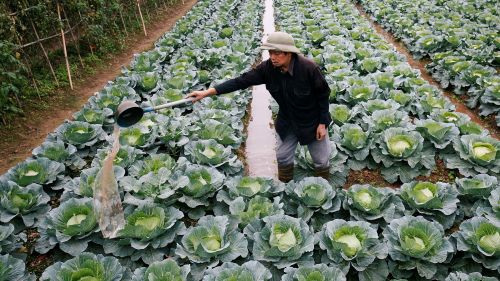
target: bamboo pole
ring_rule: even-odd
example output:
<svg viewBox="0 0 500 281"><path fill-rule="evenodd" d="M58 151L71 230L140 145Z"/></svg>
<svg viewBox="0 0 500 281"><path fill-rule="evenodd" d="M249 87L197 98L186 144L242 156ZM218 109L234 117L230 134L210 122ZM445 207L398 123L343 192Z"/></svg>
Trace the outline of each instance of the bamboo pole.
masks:
<svg viewBox="0 0 500 281"><path fill-rule="evenodd" d="M126 35L128 36L128 33L126 25L123 17L122 10L122 5L120 5L119 10L119 14L124 30Z"/></svg>
<svg viewBox="0 0 500 281"><path fill-rule="evenodd" d="M141 20L139 16L137 14L139 13L134 12L133 14L135 18L135 20L137 24L138 25L140 26L141 24Z"/></svg>
<svg viewBox="0 0 500 281"><path fill-rule="evenodd" d="M41 43L39 35L31 17L28 17L29 20L36 37L37 40L46 60L48 64L52 75L55 81L57 86L61 86L60 85L51 62L45 49L42 43ZM32 78L35 88L36 88L38 97L41 98L40 95L36 81L33 74L32 74L31 70L28 65L28 67L27 68L30 76L32 76ZM28 2L27 4L26 1L23 1L23 6L26 7L28 6ZM26 8L23 10L28 11L29 11L31 7L30 8Z"/></svg>
<svg viewBox="0 0 500 281"><path fill-rule="evenodd" d="M81 58L79 43L73 32L73 31L69 22L69 20L65 11L64 6L62 6L62 8L63 14L65 18L68 23L68 25L72 39L76 46L77 54L79 58L80 63L82 67L83 69L84 67L84 65L82 57Z"/></svg>
<svg viewBox="0 0 500 281"><path fill-rule="evenodd" d="M66 64L67 73L70 85L70 87L73 91L73 85L72 81L70 68L67 51L66 46L65 38L63 28L61 17L60 9L60 5L58 1L57 4L57 10L60 23L60 27L62 39L63 48Z"/></svg>
<svg viewBox="0 0 500 281"><path fill-rule="evenodd" d="M19 11L14 12L10 12L8 15L11 17L16 16L21 13L24 13L30 11L30 10L40 8L40 5L43 5L43 3L41 4L37 4L37 5L26 8L24 8Z"/></svg>
<svg viewBox="0 0 500 281"><path fill-rule="evenodd" d="M40 91L36 81L33 73L30 66L30 63L28 55L22 50L20 51L23 52L25 59L25 61L27 62L23 63L26 68L28 72L28 74L32 81L36 91L38 98L41 99Z"/></svg>
<svg viewBox="0 0 500 281"><path fill-rule="evenodd" d="M144 21L143 16L141 11L140 2L141 1L137 0L137 5L139 13L143 28L143 33L144 31L145 36L147 36L147 33Z"/></svg>
<svg viewBox="0 0 500 281"><path fill-rule="evenodd" d="M39 35L35 26L30 17L29 20L35 35L38 41L38 43L40 47L41 48L45 58L46 59L53 77L55 81L57 86L59 86L59 82L56 75L50 60L46 51L42 43L41 43Z"/></svg>
<svg viewBox="0 0 500 281"><path fill-rule="evenodd" d="M16 49L22 49L38 43L41 42L54 38L59 37L62 35L58 33L53 35L52 35L32 42L17 46ZM71 30L75 29L77 25L78 25L83 21L79 21L75 26L71 27L71 29L64 32L64 34L68 34Z"/></svg>
<svg viewBox="0 0 500 281"><path fill-rule="evenodd" d="M22 59L20 59L21 63L25 66L29 76L31 79L35 88L38 98L41 99L40 91L33 73L31 69L31 65L28 54L23 50L25 49L20 49L20 52L22 52L23 56L25 62L23 64ZM19 12L14 12L16 13L11 13L11 18L13 26L14 34L16 38L18 45L21 45L22 43L21 39L19 35L15 26L16 22L15 19L15 15ZM14 93L17 101L21 110L22 110L22 106L21 105L18 97L16 93ZM26 9L26 11L27 11L33 7L31 7ZM56 81L57 83L57 78Z"/></svg>

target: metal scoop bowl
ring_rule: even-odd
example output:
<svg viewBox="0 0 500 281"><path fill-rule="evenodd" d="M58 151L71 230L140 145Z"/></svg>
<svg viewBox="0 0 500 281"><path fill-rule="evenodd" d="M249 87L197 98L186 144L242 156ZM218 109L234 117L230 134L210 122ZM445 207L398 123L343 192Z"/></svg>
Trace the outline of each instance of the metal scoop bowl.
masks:
<svg viewBox="0 0 500 281"><path fill-rule="evenodd" d="M144 114L144 113L151 112L184 104L190 102L192 102L193 98L187 98L157 106L153 107L142 108L138 106L135 102L131 101L124 101L119 105L115 114L116 120L117 125L121 127L128 127L133 125L140 121Z"/></svg>

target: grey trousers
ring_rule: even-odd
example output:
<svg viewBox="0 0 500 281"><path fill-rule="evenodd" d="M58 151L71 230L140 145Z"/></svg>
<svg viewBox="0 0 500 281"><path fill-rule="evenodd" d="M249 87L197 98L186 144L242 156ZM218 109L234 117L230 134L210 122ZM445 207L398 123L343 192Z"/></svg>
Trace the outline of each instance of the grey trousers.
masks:
<svg viewBox="0 0 500 281"><path fill-rule="evenodd" d="M294 164L295 152L298 142L298 140L294 133L289 133L283 141L277 133L277 147L276 151L277 163L281 166L290 165ZM325 168L329 166L329 161L331 150L330 141L328 135L323 140L317 141L317 140L307 145L310 154L312 158L313 162L315 168Z"/></svg>

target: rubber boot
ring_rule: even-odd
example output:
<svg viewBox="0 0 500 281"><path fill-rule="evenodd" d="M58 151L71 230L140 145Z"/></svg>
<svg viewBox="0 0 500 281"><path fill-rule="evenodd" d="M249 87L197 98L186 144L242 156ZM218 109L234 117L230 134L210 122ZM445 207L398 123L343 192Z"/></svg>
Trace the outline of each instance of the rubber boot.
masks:
<svg viewBox="0 0 500 281"><path fill-rule="evenodd" d="M286 183L292 180L293 179L294 169L294 165L292 164L290 165L278 165L278 179L282 182Z"/></svg>
<svg viewBox="0 0 500 281"><path fill-rule="evenodd" d="M317 177L321 177L329 181L330 179L330 167L324 167L322 168L315 168L314 176L315 175Z"/></svg>

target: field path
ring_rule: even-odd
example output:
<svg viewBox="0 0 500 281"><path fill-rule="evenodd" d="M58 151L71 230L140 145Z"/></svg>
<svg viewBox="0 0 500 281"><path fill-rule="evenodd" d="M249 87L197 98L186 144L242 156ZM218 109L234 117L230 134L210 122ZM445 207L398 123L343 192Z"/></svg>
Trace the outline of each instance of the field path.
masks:
<svg viewBox="0 0 500 281"><path fill-rule="evenodd" d="M248 166L248 171L250 176L261 176L277 178L277 165L275 153L275 146L276 140L275 131L273 126L272 113L269 108L270 102L272 98L270 94L266 89L265 84L253 87L251 107L251 117L247 128L248 132L246 143L246 162ZM264 36L263 41L267 40L267 35L275 31L273 0L265 0L266 8L263 19ZM269 53L265 49L262 54L262 60L269 59Z"/></svg>
<svg viewBox="0 0 500 281"><path fill-rule="evenodd" d="M4 173L10 168L30 156L32 150L43 142L47 135L67 119L71 119L73 113L79 110L87 101L89 97L103 88L107 82L112 80L121 73L120 70L122 66L127 66L131 61L135 53L140 53L153 48L153 44L162 35L170 30L178 19L185 15L198 0L185 0L165 10L155 21L147 26L148 37L145 37L141 30L135 34L129 35L126 50L105 61L105 64L98 66L93 73L75 81L75 90L68 89L54 94L47 103L47 107L40 109L27 109L24 115L13 121L11 127L0 130L0 175ZM36 103L37 99L32 101Z"/></svg>

